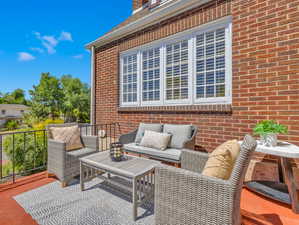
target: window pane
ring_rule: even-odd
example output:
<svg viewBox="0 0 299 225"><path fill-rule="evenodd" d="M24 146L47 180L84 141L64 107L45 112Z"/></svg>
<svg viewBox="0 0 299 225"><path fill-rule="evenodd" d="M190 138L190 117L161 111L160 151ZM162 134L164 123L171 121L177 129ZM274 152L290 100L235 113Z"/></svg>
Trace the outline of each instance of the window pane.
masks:
<svg viewBox="0 0 299 225"><path fill-rule="evenodd" d="M133 55L123 57L123 65L122 72L123 70L122 79L123 84L122 93L122 99L123 103L130 103L137 102L137 54L133 54Z"/></svg>
<svg viewBox="0 0 299 225"><path fill-rule="evenodd" d="M196 98L222 97L225 97L225 44L225 28L221 28L214 31L209 31L196 36Z"/></svg>
<svg viewBox="0 0 299 225"><path fill-rule="evenodd" d="M189 55L188 44L188 40L184 40L173 44L167 45L166 50L167 54L166 59L166 100L179 100L188 99L188 84L189 66L188 61Z"/></svg>
<svg viewBox="0 0 299 225"><path fill-rule="evenodd" d="M157 94L160 90L160 48L157 48L148 50L142 52L142 71L143 75L142 86L142 101L159 101L160 99L160 94ZM148 57L143 57L143 56L147 56Z"/></svg>

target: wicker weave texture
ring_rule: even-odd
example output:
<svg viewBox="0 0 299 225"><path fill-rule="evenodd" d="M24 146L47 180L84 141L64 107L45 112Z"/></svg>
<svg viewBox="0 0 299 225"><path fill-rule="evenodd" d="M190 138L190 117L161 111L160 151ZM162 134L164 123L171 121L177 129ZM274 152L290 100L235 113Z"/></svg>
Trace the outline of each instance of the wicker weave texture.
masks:
<svg viewBox="0 0 299 225"><path fill-rule="evenodd" d="M156 224L176 224L221 225L240 225L240 195L245 173L252 153L256 147L256 142L251 136L247 135L244 139L239 157L236 162L230 180L222 180L215 178L202 175L197 172L203 169L203 163L208 159L206 154L184 151L182 159L182 169L170 167L160 166L155 169L155 220Z"/></svg>

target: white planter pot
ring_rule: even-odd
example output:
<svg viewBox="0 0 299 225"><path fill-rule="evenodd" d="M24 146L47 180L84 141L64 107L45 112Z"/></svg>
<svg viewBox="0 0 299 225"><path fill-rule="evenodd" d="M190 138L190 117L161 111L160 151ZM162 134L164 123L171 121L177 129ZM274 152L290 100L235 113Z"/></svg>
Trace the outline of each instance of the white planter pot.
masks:
<svg viewBox="0 0 299 225"><path fill-rule="evenodd" d="M271 133L273 134L269 134L261 136L261 140L262 144L269 147L273 147L277 146L277 134Z"/></svg>

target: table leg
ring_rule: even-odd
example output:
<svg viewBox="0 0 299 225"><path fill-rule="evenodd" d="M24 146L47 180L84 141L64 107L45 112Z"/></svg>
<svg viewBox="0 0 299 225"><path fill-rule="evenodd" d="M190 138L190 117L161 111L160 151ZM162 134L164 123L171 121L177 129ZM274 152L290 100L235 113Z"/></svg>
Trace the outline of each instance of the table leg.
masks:
<svg viewBox="0 0 299 225"><path fill-rule="evenodd" d="M84 164L83 166L82 162L80 162L80 187L81 191L84 191Z"/></svg>
<svg viewBox="0 0 299 225"><path fill-rule="evenodd" d="M290 160L291 159L285 158L281 158L281 163L283 172L284 180L288 188L289 193L293 212L298 213L299 213L299 198L295 183L294 182L294 177L292 167Z"/></svg>
<svg viewBox="0 0 299 225"><path fill-rule="evenodd" d="M136 221L137 215L137 203L138 205L137 200L138 202L137 196L138 198L137 193L137 178L134 178L133 181L133 191L132 195L133 194L132 198L134 199L132 199L133 205L133 220Z"/></svg>

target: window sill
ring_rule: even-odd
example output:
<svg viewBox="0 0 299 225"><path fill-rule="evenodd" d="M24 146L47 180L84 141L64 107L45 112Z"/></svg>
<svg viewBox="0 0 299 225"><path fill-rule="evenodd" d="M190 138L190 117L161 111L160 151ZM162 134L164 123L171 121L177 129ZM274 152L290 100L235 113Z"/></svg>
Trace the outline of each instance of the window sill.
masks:
<svg viewBox="0 0 299 225"><path fill-rule="evenodd" d="M118 108L118 112L161 112L182 113L230 113L232 112L232 108L231 104L212 104L208 105L186 105L166 106L151 106L131 107L120 107Z"/></svg>

